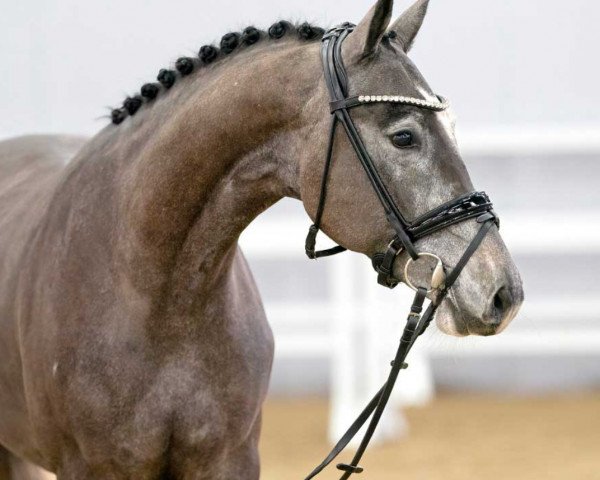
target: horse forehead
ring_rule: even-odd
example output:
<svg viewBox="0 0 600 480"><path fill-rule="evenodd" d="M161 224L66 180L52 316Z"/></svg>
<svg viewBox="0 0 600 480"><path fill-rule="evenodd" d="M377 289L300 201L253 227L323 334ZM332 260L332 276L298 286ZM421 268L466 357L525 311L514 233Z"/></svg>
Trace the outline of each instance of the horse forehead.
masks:
<svg viewBox="0 0 600 480"><path fill-rule="evenodd" d="M437 99L429 85L419 70L406 54L394 51L383 51L363 72L362 79L363 87L372 90L378 90L369 93L375 93L410 96L424 99L432 101L436 101Z"/></svg>

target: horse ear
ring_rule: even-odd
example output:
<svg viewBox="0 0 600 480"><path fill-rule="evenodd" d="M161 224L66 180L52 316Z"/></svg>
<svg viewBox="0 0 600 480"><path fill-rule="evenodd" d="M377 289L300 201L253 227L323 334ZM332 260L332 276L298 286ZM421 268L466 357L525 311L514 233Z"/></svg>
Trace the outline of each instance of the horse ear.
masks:
<svg viewBox="0 0 600 480"><path fill-rule="evenodd" d="M390 23L393 6L393 0L378 0L377 2L357 26L352 34L349 35L343 46L345 56L358 60L371 55L377 48Z"/></svg>
<svg viewBox="0 0 600 480"><path fill-rule="evenodd" d="M403 13L393 24L390 29L390 32L394 32L397 41L401 44L404 51L408 53L411 48L416 37L422 25L427 12L429 0L417 0L414 4Z"/></svg>

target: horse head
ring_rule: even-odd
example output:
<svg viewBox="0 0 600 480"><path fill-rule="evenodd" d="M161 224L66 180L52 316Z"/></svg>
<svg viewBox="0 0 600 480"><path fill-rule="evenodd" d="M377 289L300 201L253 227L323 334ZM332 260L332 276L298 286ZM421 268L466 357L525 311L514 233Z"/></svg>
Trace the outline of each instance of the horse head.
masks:
<svg viewBox="0 0 600 480"><path fill-rule="evenodd" d="M435 212L440 205L449 204L451 209L475 190L457 145L454 117L442 98L435 94L408 55L426 14L429 1L419 0L391 24L393 0L379 0L360 23L350 31L333 63L345 72L342 82L347 84L344 105L365 104L351 110L352 121L382 184L404 219L409 233L416 220ZM420 238L412 237L417 251L430 253L408 268L415 255L401 247L393 260L391 276L410 285L429 285L432 300L439 294L439 305L436 318L440 330L453 335L491 335L501 332L516 315L524 297L520 275L496 227L492 228L469 260L457 281L442 298L438 286L443 284L443 278L433 279L440 285L431 285L430 277L439 257L447 270L457 265L480 228L476 216L440 229ZM324 167L329 117L321 108L307 108L308 121L314 124L315 134L300 163L300 181L301 197L308 213L330 237L346 248L380 260L395 232L377 189L357 157L357 151L350 134L345 135L341 128L334 130L331 143L330 166ZM317 104L327 105L331 99L324 84L319 91ZM333 114L338 106L332 104Z"/></svg>

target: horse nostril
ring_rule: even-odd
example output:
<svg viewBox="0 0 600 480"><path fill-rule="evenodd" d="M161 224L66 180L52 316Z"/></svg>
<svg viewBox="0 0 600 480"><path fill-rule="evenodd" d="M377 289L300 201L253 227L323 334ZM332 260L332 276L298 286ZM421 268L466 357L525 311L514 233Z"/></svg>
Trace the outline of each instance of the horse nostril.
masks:
<svg viewBox="0 0 600 480"><path fill-rule="evenodd" d="M495 325L499 325L503 320L507 311L510 309L511 304L510 294L507 288L501 287L496 293L493 298L491 315L490 315L487 323L490 323Z"/></svg>
<svg viewBox="0 0 600 480"><path fill-rule="evenodd" d="M494 297L494 299L493 304L496 311L502 312L504 309L504 304L500 294L499 290Z"/></svg>

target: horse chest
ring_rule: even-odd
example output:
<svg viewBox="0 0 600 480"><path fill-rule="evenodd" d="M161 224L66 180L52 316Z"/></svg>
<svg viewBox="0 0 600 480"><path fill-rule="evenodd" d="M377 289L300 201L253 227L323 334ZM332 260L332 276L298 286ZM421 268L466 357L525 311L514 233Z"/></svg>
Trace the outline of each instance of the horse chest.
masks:
<svg viewBox="0 0 600 480"><path fill-rule="evenodd" d="M70 374L68 380L69 388L63 402L69 405L64 423L71 430L72 443L77 444L88 464L100 470L109 464L124 472L136 470L137 478L147 478L146 473L185 461L194 463L189 469L209 469L230 452L230 447L254 439L268 382L270 361L268 348L261 352L236 344L243 339L234 338L221 343L220 348L207 351L199 345L191 343L181 345L178 352L154 367L155 371L144 373L144 366L131 361L120 375L115 368L111 379L104 378L101 382L97 372L92 375L82 370ZM66 458L71 442L59 442L62 451L51 456ZM57 368L57 378L61 376L61 364ZM262 362L262 369L256 366L257 361ZM54 445L58 445L53 439L48 439Z"/></svg>
<svg viewBox="0 0 600 480"><path fill-rule="evenodd" d="M63 371L60 363L53 375L64 378L65 385L59 389L64 393L66 385L73 398L65 398L65 404L70 404L68 424L86 426L72 432L88 458L95 457L90 463L101 465L116 457L125 471L138 464L141 470L155 470L157 465L180 464L180 458L194 459L194 469L206 469L215 464L215 460L228 453L232 445L251 443L253 449L259 422L261 406L267 391L273 353L273 338L252 280L244 275L234 275L235 287L227 290L228 295L215 295L214 300L197 320L207 327L195 330L195 334L176 340L176 348L155 345L146 350L124 354L125 349L99 351L97 340L95 353L110 375L98 371L96 361L86 361L92 370Z"/></svg>

